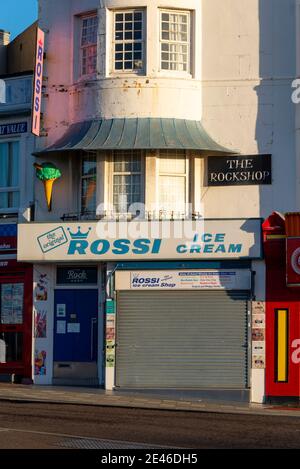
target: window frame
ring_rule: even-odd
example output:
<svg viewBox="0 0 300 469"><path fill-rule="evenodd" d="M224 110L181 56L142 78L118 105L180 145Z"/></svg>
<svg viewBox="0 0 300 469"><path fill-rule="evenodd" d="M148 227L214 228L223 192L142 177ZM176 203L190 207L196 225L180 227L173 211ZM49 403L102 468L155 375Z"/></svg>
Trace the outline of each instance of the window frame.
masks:
<svg viewBox="0 0 300 469"><path fill-rule="evenodd" d="M79 47L80 51L79 56L79 79L85 79L90 77L94 77L97 73L98 55L98 41L99 21L99 17L96 11L80 15L79 20L80 18L79 39ZM95 17L96 21L96 42L91 44L86 45L82 45L83 35L83 29L84 31L83 24L84 20L90 19ZM88 50L93 47L96 47L96 59L95 70L90 73L83 73L83 54L84 50Z"/></svg>
<svg viewBox="0 0 300 469"><path fill-rule="evenodd" d="M17 143L18 145L18 182L19 182L18 186L4 187L0 187L0 195L4 193L15 193L15 192L19 193L19 202L18 206L15 207L3 208L0 207L0 213L2 214L18 212L20 208L21 202L21 153L20 151L21 143L19 139L7 139L5 140L0 140L0 145L2 144L6 144L11 145L9 144Z"/></svg>
<svg viewBox="0 0 300 469"><path fill-rule="evenodd" d="M146 74L147 62L147 9L143 7L138 7L136 8L129 8L112 10L111 21L112 30L111 53L111 62L110 71L112 75L116 75L121 74L122 76L127 75L140 75L142 76ZM127 13L142 13L142 20L141 18L142 25L142 37L140 40L130 39L116 40L116 14L125 14ZM123 69L116 69L116 63L115 54L117 53L116 48L116 44L130 44L130 43L134 46L135 43L139 43L142 44L142 67L139 69L125 69L123 66ZM125 49L124 47L122 54L125 54ZM125 63L124 58L121 62ZM134 56L132 61L134 62Z"/></svg>
<svg viewBox="0 0 300 469"><path fill-rule="evenodd" d="M88 152L83 152L81 153L80 164L80 171L79 184L80 188L79 193L79 200L80 214L82 215L86 215L90 214L94 212L94 213L96 217L96 213L98 204L97 196L98 190L97 192L98 184L98 152L96 151L92 151ZM89 211L85 209L84 211L83 206L83 181L85 180L92 179L94 176L96 180L95 183L95 210ZM94 156L95 160L95 168L96 170L95 175L84 175L83 172L83 162L84 158L89 156Z"/></svg>
<svg viewBox="0 0 300 469"><path fill-rule="evenodd" d="M177 150L159 150L157 157L158 161L157 172L157 188L158 192L157 203L156 202L158 212L162 213L166 212L167 214L166 218L169 219L172 213L176 216L181 218L182 216L186 217L189 213L188 209L190 201L190 184L191 186L190 177L190 157L189 153L185 150ZM166 177L172 177L183 178L185 181L185 191L184 212L181 213L175 209L173 210L164 210L162 209L160 197L161 197L160 184L160 178L165 176ZM183 173L161 171L161 159L165 151L166 155L169 151L170 156L172 152L183 152L185 156L185 172Z"/></svg>
<svg viewBox="0 0 300 469"><path fill-rule="evenodd" d="M193 65L192 54L194 46L193 19L193 10L186 10L169 8L159 8L158 16L159 22L159 35L158 40L159 44L158 51L158 70L161 75L170 76L168 75L183 77L192 77L193 69ZM165 13L169 14L186 15L187 17L187 23L188 29L187 33L188 39L186 43L184 42L165 40L162 39L162 22L163 24L162 15ZM162 44L164 43L178 45L186 45L188 50L187 51L187 71L181 70L162 69Z"/></svg>
<svg viewBox="0 0 300 469"><path fill-rule="evenodd" d="M114 216L125 216L133 213L128 211L126 212L119 212L115 210L114 199L114 176L121 175L121 176L132 175L140 175L140 196L141 200L138 202L133 202L136 203L145 204L145 152L142 150L137 150L131 149L133 150L119 150L111 151L110 166L110 182L109 186L110 186L109 194L110 208L112 211ZM115 157L114 159L116 153L118 155L119 151L124 152L122 151L138 152L140 153L141 163L141 168L140 172L125 172L114 171ZM142 212L139 216L143 216Z"/></svg>

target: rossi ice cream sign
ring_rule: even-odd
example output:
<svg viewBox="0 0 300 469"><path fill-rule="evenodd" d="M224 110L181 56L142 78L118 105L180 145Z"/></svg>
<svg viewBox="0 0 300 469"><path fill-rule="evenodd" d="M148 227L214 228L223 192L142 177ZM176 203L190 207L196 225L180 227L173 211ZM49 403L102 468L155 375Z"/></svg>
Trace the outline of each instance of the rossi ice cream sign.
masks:
<svg viewBox="0 0 300 469"><path fill-rule="evenodd" d="M20 224L18 240L18 259L25 261L38 261L42 262L63 261L112 261L121 260L200 259L230 259L261 258L261 222L258 218L247 220L213 220L174 222L158 222L153 224L148 222L114 223L107 222L91 223L84 222L80 224L73 223L60 225L52 224Z"/></svg>

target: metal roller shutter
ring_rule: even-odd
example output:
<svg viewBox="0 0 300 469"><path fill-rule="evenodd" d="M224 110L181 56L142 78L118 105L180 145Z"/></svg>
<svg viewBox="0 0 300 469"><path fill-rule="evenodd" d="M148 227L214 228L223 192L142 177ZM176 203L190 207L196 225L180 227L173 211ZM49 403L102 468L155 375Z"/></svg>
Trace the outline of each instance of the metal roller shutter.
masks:
<svg viewBox="0 0 300 469"><path fill-rule="evenodd" d="M248 363L247 292L235 291L191 291L187 292L177 291L119 291L118 295L116 377L117 387L146 388L222 388L241 389L247 387Z"/></svg>

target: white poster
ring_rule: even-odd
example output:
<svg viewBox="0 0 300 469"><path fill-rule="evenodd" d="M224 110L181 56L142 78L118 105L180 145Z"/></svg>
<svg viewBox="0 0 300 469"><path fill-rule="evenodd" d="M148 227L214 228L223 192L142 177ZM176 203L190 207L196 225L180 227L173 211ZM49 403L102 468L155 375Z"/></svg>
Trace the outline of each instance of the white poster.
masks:
<svg viewBox="0 0 300 469"><path fill-rule="evenodd" d="M56 333L59 334L66 334L66 321L58 320L56 326L57 324Z"/></svg>
<svg viewBox="0 0 300 469"><path fill-rule="evenodd" d="M244 270L240 269L234 270L201 270L161 271L138 271L126 272L122 271L116 272L116 289L119 290L251 290L251 271L246 269Z"/></svg>
<svg viewBox="0 0 300 469"><path fill-rule="evenodd" d="M80 323L68 323L67 328L67 332L70 333L80 333Z"/></svg>

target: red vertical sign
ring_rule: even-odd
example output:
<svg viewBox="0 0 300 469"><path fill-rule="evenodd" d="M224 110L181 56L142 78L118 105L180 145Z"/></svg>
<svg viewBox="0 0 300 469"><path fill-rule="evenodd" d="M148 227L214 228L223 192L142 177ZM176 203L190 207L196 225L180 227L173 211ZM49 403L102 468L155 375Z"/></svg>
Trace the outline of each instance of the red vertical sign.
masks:
<svg viewBox="0 0 300 469"><path fill-rule="evenodd" d="M45 34L39 27L37 31L36 58L35 69L34 88L33 97L32 122L32 133L37 136L41 135L40 134L40 120L41 108L42 86L43 68L44 46L44 42Z"/></svg>
<svg viewBox="0 0 300 469"><path fill-rule="evenodd" d="M300 237L296 238L287 238L287 245L286 250L287 254L286 271L287 286L300 286Z"/></svg>

